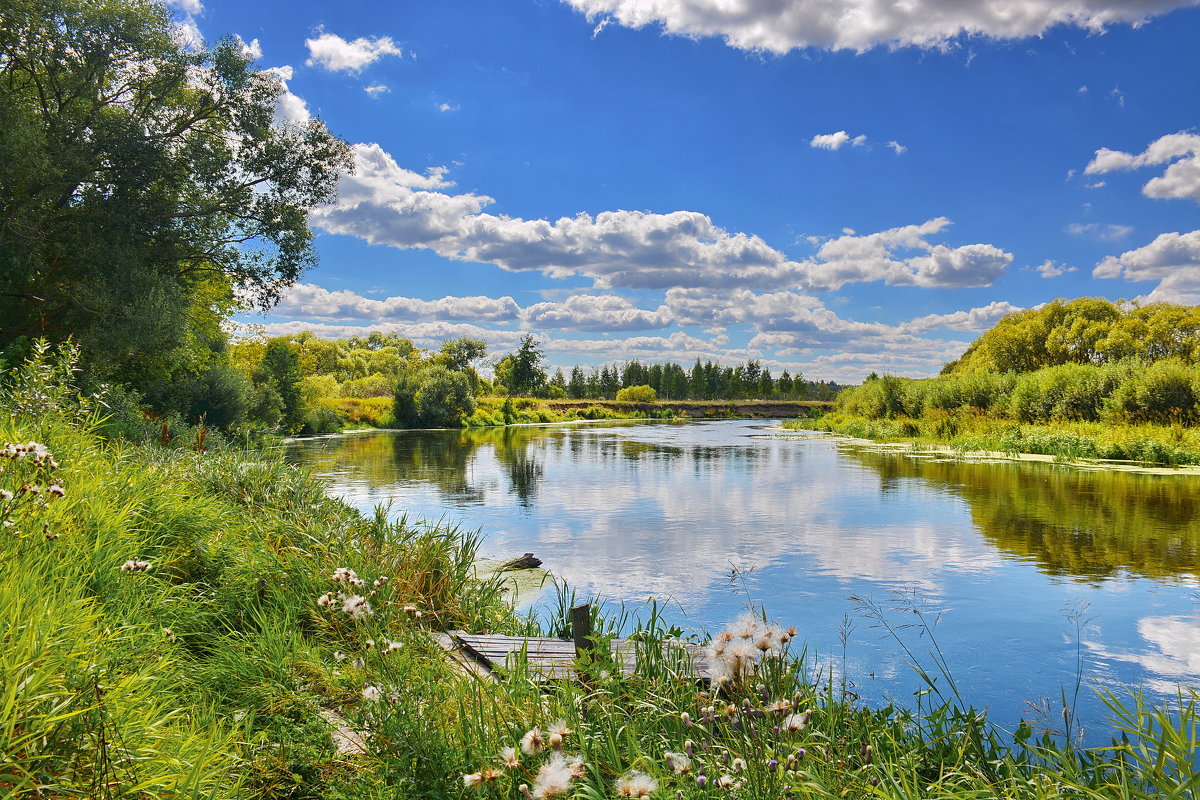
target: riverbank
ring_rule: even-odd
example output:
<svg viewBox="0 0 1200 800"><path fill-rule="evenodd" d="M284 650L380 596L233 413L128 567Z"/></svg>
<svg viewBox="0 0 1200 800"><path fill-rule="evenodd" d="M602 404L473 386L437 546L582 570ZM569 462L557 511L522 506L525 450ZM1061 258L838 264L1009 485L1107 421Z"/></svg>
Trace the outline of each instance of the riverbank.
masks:
<svg viewBox="0 0 1200 800"><path fill-rule="evenodd" d="M1081 467L1171 473L1200 471L1200 430L1191 427L1148 425L1122 425L1094 422L1065 422L1046 425L1024 424L968 413L946 414L933 418L873 419L834 411L817 419L785 421L781 427L786 430L810 430L840 435L869 444L912 449L970 457L1042 460L1074 464Z"/></svg>
<svg viewBox="0 0 1200 800"><path fill-rule="evenodd" d="M662 646L680 632L655 608L592 611L600 637L632 632L647 655L635 676L624 677L603 661L587 666L588 681L544 687L517 663L500 682L482 682L452 669L428 633L453 629L532 635L562 634L573 599L567 591L541 624L515 616L495 580L481 579L474 568L478 538L450 527L391 522L383 512L365 517L325 495L323 486L268 452L137 447L97 436L83 414L44 408L34 415L0 415L0 443L36 442L3 461L1 513L11 525L0 544L0 610L5 619L0 677L8 715L0 723L4 760L0 781L5 796L281 798L489 797L562 796L752 797L1153 796L1182 787L1196 758L1193 705L1178 719L1161 710L1112 707L1126 717L1131 743L1087 753L1024 728L1007 735L965 706L943 679L912 708L860 706L848 688L810 672L797 632L748 615L716 637L713 654L725 673L718 687L685 680ZM338 750L332 719L359 744Z"/></svg>

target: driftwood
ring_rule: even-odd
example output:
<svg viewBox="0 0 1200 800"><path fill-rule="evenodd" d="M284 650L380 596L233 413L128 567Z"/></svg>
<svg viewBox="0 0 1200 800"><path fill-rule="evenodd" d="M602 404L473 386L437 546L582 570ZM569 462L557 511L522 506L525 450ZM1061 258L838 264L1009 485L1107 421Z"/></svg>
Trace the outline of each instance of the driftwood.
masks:
<svg viewBox="0 0 1200 800"><path fill-rule="evenodd" d="M501 568L505 570L514 569L524 569L537 568L543 563L542 560L536 557L531 553L527 552L522 556L511 560L503 564Z"/></svg>

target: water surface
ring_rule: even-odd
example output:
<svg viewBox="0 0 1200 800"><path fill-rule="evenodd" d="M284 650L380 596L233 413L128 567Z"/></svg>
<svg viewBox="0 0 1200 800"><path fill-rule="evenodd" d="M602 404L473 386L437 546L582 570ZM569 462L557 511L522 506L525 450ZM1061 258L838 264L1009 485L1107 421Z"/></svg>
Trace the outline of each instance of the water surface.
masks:
<svg viewBox="0 0 1200 800"><path fill-rule="evenodd" d="M1081 665L1085 682L1079 714L1094 729L1104 713L1086 683L1135 685L1167 696L1183 685L1200 685L1200 480L1194 476L1091 472L1044 463L980 463L854 448L821 437L780 437L762 422L725 421L681 424L604 424L453 431L381 432L295 442L289 454L329 480L332 492L365 511L383 503L411 518L443 519L485 532L483 556L505 558L531 551L580 592L623 601L669 598L672 619L695 631L716 630L754 602L780 623L799 627L816 665L851 682L855 691L874 702L895 698L908 705L920 684L896 643L862 607L864 601L881 606L926 668L933 668L932 643L939 645L965 698L1008 726L1038 716L1031 708L1072 688ZM937 623L931 632L906 626L918 620L913 604Z"/></svg>

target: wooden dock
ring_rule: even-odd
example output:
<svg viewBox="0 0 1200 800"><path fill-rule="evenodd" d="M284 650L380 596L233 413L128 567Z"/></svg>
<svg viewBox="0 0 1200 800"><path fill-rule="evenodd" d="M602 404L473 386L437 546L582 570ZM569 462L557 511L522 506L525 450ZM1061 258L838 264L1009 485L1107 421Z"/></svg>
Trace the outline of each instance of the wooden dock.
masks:
<svg viewBox="0 0 1200 800"><path fill-rule="evenodd" d="M543 637L525 637L467 633L462 631L452 631L449 636L460 654L466 656L490 673L511 671L522 661L527 662L530 674L544 680L563 680L576 678L577 645L573 640ZM710 680L712 675L702 646L679 642L664 645L661 652L656 651L653 657L668 659L678 664L681 672L697 680ZM628 639L614 639L611 645L612 660L620 665L624 675L631 676L636 672L639 655L647 656L635 641Z"/></svg>

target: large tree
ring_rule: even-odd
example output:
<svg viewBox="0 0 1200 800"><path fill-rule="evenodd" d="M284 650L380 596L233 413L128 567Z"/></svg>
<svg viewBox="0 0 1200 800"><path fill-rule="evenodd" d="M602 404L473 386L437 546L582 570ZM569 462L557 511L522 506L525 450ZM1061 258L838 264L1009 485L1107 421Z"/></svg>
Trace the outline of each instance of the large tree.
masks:
<svg viewBox="0 0 1200 800"><path fill-rule="evenodd" d="M194 51L180 45L165 7L150 0L0 0L0 348L23 336L77 337L92 368L106 376L138 382L162 380L179 367L176 352L223 308L205 298L238 294L267 306L315 260L306 210L334 198L338 173L349 166L349 148L315 119L300 124L281 122L275 112L282 85L272 73L253 70L237 40L224 39L210 49Z"/></svg>

